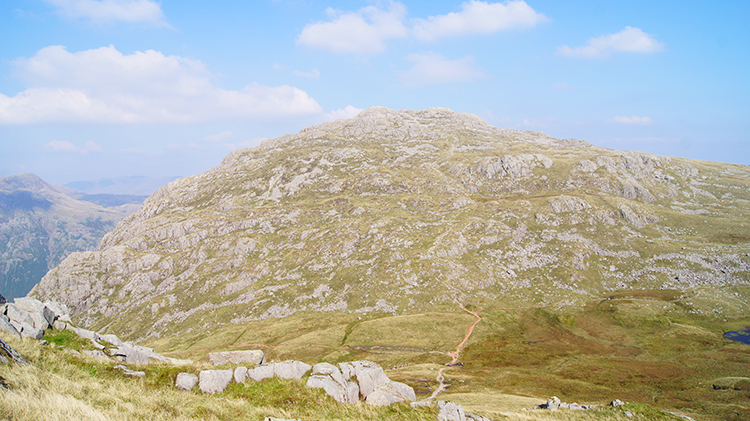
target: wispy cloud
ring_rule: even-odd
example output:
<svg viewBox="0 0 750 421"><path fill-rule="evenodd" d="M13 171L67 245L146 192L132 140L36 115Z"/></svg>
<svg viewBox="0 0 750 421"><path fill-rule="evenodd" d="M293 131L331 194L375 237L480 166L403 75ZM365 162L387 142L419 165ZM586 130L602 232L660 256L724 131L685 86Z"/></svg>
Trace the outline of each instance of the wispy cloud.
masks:
<svg viewBox="0 0 750 421"><path fill-rule="evenodd" d="M96 24L100 24L116 22L145 23L160 26L169 27L164 18L160 3L150 0L42 0L56 7L59 14L65 17L75 19L87 19Z"/></svg>
<svg viewBox="0 0 750 421"><path fill-rule="evenodd" d="M524 1L507 1L503 3L491 3L480 1L472 0L461 5L461 11L435 16L431 16L426 19L416 19L413 29L415 36L419 39L425 41L434 41L441 38L460 35L475 34L489 34L503 30L535 26L540 23L548 20L546 16L537 12Z"/></svg>
<svg viewBox="0 0 750 421"><path fill-rule="evenodd" d="M637 116L616 116L610 119L607 119L606 121L620 124L633 125L649 125L653 124L653 120L647 116Z"/></svg>
<svg viewBox="0 0 750 421"><path fill-rule="evenodd" d="M81 149L70 141L60 141L54 140L42 146L42 150L48 152L68 152L86 154L94 152L102 152L103 148L93 141L87 141Z"/></svg>
<svg viewBox="0 0 750 421"><path fill-rule="evenodd" d="M313 69L313 70L309 72L305 72L297 70L293 71L293 72L296 76L314 79L316 79L320 77L320 73L317 69Z"/></svg>
<svg viewBox="0 0 750 421"><path fill-rule="evenodd" d="M620 32L590 39L585 46L577 47L562 46L558 48L558 53L565 56L588 58L605 58L610 56L614 52L645 53L654 53L664 51L664 44L656 40L654 36L644 32L639 28L628 26Z"/></svg>
<svg viewBox="0 0 750 421"><path fill-rule="evenodd" d="M456 60L450 60L437 53L429 53L425 54L410 54L405 59L413 63L413 67L409 70L401 75L402 82L408 87L418 87L427 85L444 84L466 82L479 78L487 77L487 75L476 66L473 58L469 56Z"/></svg>
<svg viewBox="0 0 750 421"><path fill-rule="evenodd" d="M392 38L402 38L407 36L407 30L404 24L406 13L406 7L399 2L391 1L386 9L373 6L365 7L355 12L343 12L328 8L327 13L332 20L310 24L305 27L297 38L297 43L316 49L324 50L336 54L370 55L384 51L386 47L385 40Z"/></svg>
<svg viewBox="0 0 750 421"><path fill-rule="evenodd" d="M326 120L331 121L339 119L346 119L351 118L359 114L362 110L351 105L347 105L346 107L325 114Z"/></svg>
<svg viewBox="0 0 750 421"><path fill-rule="evenodd" d="M177 56L167 56L154 50L140 51L127 55L120 52L113 46L71 53L62 46L50 46L39 50L33 57L17 59L13 63L17 77L30 87L12 97L0 94L0 124L26 124L42 122L191 122L217 120L229 118L271 118L323 114L320 105L304 91L287 85L271 87L253 83L240 90L225 90L212 85L211 74L200 61Z"/></svg>
<svg viewBox="0 0 750 421"><path fill-rule="evenodd" d="M235 134L231 131L223 131L223 132L216 134L207 136L202 139L209 142L220 142L230 138Z"/></svg>

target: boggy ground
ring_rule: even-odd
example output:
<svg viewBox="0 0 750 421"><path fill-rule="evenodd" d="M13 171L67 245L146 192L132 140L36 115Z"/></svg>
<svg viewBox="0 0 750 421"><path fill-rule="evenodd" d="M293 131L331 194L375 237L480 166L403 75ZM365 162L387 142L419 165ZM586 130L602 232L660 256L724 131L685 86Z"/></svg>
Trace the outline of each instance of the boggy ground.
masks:
<svg viewBox="0 0 750 421"><path fill-rule="evenodd" d="M691 304L700 298L700 292L684 293L676 291L632 291L605 295L588 301L584 307L474 308L469 302L465 309L478 312L481 319L458 358L460 364L446 368L456 348L476 319L458 306L429 313L400 315L370 314L312 313L224 327L212 333L202 332L161 339L150 344L175 357L199 359L214 350L262 348L270 360L298 359L311 363L326 361L333 363L367 358L383 365L391 378L411 384L420 398L427 398L438 386L438 370L443 367L447 390L436 398L460 402L468 411L483 414L495 419L527 417L531 408L554 395L567 402L604 405L616 399L685 414L699 420L742 420L750 411L750 347L721 337L724 332L750 325L750 319L727 319L695 312Z"/></svg>

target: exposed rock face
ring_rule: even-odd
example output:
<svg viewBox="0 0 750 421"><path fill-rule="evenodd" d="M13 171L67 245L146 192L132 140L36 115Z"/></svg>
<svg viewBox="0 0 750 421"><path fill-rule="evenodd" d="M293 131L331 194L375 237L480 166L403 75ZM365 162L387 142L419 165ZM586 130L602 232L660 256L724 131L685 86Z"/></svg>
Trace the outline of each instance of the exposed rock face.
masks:
<svg viewBox="0 0 750 421"><path fill-rule="evenodd" d="M101 238L129 213L135 210L131 207L116 207L106 208L90 202L71 197L75 192L65 187L50 185L31 173L0 177L0 253L0 289L8 299L24 296L38 283L48 270L52 269L71 253L95 249Z"/></svg>
<svg viewBox="0 0 750 421"><path fill-rule="evenodd" d="M750 168L599 148L580 141L554 139L541 133L498 129L472 116L439 109L396 111L375 107L352 119L327 123L264 142L261 146L232 152L221 165L202 174L172 182L147 199L143 206L103 239L97 252L74 253L45 276L30 296L67 303L79 325L113 332L126 339L137 340L212 327L215 313L223 315L222 324L289 316L299 311L404 313L421 312L454 305L445 285L455 287L477 306L579 304L591 295L626 289L689 289L698 287L725 297L728 286L749 283L750 263L746 245L750 234ZM727 297L722 312L742 315L750 312L746 297ZM709 304L695 303L695 311L713 311Z"/></svg>
<svg viewBox="0 0 750 421"><path fill-rule="evenodd" d="M337 401L343 403L356 403L359 399L359 389L356 383L345 378L337 367L328 363L320 363L313 366L312 373L307 382L307 387L324 389L326 393Z"/></svg>

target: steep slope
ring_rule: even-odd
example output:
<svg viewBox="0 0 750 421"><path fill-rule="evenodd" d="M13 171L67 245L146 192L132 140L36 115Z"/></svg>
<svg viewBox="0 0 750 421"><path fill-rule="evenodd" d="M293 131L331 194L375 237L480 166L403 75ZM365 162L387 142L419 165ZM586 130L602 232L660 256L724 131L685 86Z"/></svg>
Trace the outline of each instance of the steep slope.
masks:
<svg viewBox="0 0 750 421"><path fill-rule="evenodd" d="M0 291L9 299L26 295L43 276L71 253L86 250L94 250L101 238L129 213L135 210L130 206L107 209L87 201L76 200L69 195L76 193L62 187L50 185L32 173L0 177Z"/></svg>
<svg viewBox="0 0 750 421"><path fill-rule="evenodd" d="M41 299L56 299L71 307L79 323L137 340L307 312L379 313L394 314L414 313L454 307L454 299L482 308L495 306L582 305L587 298L613 292L645 289L691 291L690 311L726 317L747 314L750 228L750 169L744 166L706 162L598 148L582 141L554 139L542 133L498 129L473 116L436 108L422 111L396 111L375 107L354 118L319 125L230 154L221 165L201 174L172 182L147 199L142 208L104 237L97 252L74 253L48 274L30 294Z"/></svg>

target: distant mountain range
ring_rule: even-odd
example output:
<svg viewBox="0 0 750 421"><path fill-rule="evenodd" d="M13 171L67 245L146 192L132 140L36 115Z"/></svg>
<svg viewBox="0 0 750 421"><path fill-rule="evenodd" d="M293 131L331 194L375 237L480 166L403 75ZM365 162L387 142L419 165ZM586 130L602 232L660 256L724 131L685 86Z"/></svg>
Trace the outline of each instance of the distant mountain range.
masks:
<svg viewBox="0 0 750 421"><path fill-rule="evenodd" d="M8 299L23 296L52 268L58 264L72 252L95 249L103 235L113 229L119 221L139 208L146 195L84 194L67 187L51 185L34 174L20 174L0 178L0 293Z"/></svg>
<svg viewBox="0 0 750 421"><path fill-rule="evenodd" d="M90 195L110 194L123 195L148 196L154 193L157 189L180 177L174 176L170 177L154 178L142 176L129 176L127 177L121 177L95 180L91 181L76 181L65 184L65 186L78 192ZM80 199L84 201L89 199Z"/></svg>

